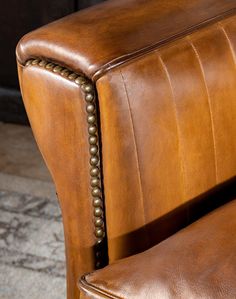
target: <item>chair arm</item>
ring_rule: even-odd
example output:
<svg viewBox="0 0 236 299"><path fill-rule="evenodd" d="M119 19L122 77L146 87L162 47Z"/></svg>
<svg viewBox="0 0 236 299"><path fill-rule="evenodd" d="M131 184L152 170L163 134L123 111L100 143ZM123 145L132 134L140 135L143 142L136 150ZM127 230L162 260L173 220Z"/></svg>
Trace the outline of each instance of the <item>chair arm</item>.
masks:
<svg viewBox="0 0 236 299"><path fill-rule="evenodd" d="M105 235L104 230L101 173L96 107L94 87L85 77L60 66L44 60L28 60L25 66L19 65L19 75L22 95L26 109L37 143L54 180L62 212L65 236L66 249L68 298L79 298L79 292L76 286L77 277L87 271L98 268L107 263L104 239Z"/></svg>
<svg viewBox="0 0 236 299"><path fill-rule="evenodd" d="M138 0L110 0L94 7L73 14L30 33L25 36L18 45L17 50L17 56L18 60L21 64L25 64L28 59L41 57L54 61L71 69L76 72L82 72L90 78L96 79L108 70L130 59L141 55L176 38L186 34L199 28L233 13L235 10L235 0L229 0L225 1L217 0L201 0L162 1L150 0L146 1Z"/></svg>

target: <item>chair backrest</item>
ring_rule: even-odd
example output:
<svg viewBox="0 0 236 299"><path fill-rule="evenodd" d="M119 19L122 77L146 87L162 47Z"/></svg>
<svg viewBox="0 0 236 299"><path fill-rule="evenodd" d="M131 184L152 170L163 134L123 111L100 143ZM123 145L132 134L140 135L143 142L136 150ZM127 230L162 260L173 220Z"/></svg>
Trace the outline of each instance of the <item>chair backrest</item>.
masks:
<svg viewBox="0 0 236 299"><path fill-rule="evenodd" d="M101 127L105 201L109 256L112 261L149 247L190 222L194 216L196 206L192 204L195 198L200 198L209 190L235 176L236 170L236 17L232 16L213 24L153 50L111 70L96 81L99 98Z"/></svg>

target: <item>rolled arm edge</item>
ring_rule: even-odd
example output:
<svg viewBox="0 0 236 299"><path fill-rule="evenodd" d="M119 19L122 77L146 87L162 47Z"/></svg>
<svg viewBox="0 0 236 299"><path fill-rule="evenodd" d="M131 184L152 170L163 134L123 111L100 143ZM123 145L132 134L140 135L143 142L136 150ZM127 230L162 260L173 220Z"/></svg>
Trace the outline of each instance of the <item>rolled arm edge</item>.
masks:
<svg viewBox="0 0 236 299"><path fill-rule="evenodd" d="M196 0L189 2L188 0L174 1L168 1L163 4L159 1L153 0L144 1L138 0L112 0L100 4L94 7L77 12L52 23L42 27L26 35L22 38L17 47L17 58L20 63L24 65L28 59L37 58L46 58L61 65L69 68L77 72L82 72L89 78L95 81L106 72L112 68L138 56L142 55L177 38L187 34L211 23L219 20L235 13L236 9L235 0L229 0L225 1L217 0Z"/></svg>

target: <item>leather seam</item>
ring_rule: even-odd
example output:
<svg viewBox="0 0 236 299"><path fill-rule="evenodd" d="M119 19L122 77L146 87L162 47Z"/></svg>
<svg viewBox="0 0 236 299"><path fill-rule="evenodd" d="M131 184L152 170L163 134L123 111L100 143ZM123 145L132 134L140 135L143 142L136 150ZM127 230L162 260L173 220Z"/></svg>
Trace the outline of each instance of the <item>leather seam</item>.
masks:
<svg viewBox="0 0 236 299"><path fill-rule="evenodd" d="M123 55L111 60L98 68L91 77L92 81L96 81L109 71L119 66L129 62L136 58L141 57L151 52L169 44L178 39L180 39L199 30L211 25L216 22L223 20L221 19L232 17L236 12L236 7L225 12L205 20L197 24L191 26L186 29L179 32L161 40L153 44L134 51Z"/></svg>
<svg viewBox="0 0 236 299"><path fill-rule="evenodd" d="M92 292L96 294L101 295L105 298L114 299L124 299L126 298L120 297L103 289L90 283L86 280L86 276L82 276L79 281L79 285L81 289L87 291L91 293Z"/></svg>
<svg viewBox="0 0 236 299"><path fill-rule="evenodd" d="M214 159L215 169L215 173L216 185L218 181L218 177L217 160L217 154L215 138L215 133L213 117L212 108L210 98L211 98L208 86L207 85L205 74L202 62L199 54L196 47L193 43L189 37L187 40L190 45L192 48L196 56L198 63L199 64L203 80L207 95L207 99L209 111L211 122L211 127L213 143L214 151Z"/></svg>
<svg viewBox="0 0 236 299"><path fill-rule="evenodd" d="M138 153L136 136L134 127L133 116L131 110L130 102L126 84L121 69L120 71L120 75L122 79L123 85L124 87L127 100L129 112L131 125L132 129L133 136L135 149L135 154L137 167L138 175L139 186L141 198L142 203L143 215L144 227L146 226L147 220L146 222L146 217L144 201L144 197L142 185L142 181L140 167L139 157ZM147 240L149 239L147 236ZM148 234L147 235L148 237Z"/></svg>
<svg viewBox="0 0 236 299"><path fill-rule="evenodd" d="M222 22L218 22L218 26L223 33L228 43L230 50L234 63L234 64L236 68L236 57L234 52L232 43L227 32L226 31L224 27L221 23Z"/></svg>
<svg viewBox="0 0 236 299"><path fill-rule="evenodd" d="M183 154L181 144L181 135L179 125L179 120L178 113L176 105L176 99L171 81L170 75L166 65L163 60L161 56L156 49L155 53L156 53L161 64L165 73L170 89L172 97L174 114L175 114L176 123L176 127L178 139L178 151L180 163L180 167L182 184L182 191L183 197L184 199L186 195L185 193L185 189L184 187L186 182L185 181L185 170L183 160Z"/></svg>

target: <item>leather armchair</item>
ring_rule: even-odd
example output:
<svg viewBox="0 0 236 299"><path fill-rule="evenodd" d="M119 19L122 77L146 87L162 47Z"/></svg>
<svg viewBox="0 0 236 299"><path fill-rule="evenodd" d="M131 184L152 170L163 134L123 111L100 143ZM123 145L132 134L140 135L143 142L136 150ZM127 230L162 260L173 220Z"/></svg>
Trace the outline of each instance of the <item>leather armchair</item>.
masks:
<svg viewBox="0 0 236 299"><path fill-rule="evenodd" d="M236 0L168 0L111 0L95 7L73 14L26 35L18 44L17 57L22 95L35 137L55 183L63 215L66 247L68 299L87 298L225 298L236 298L236 179Z"/></svg>

